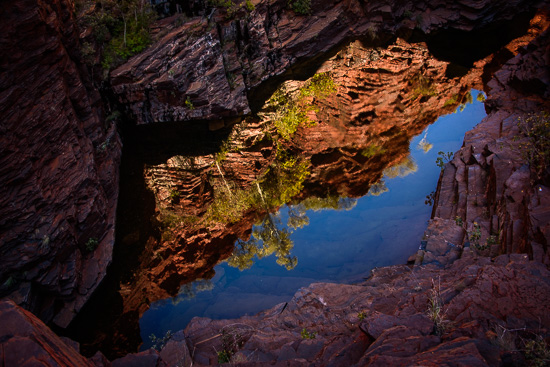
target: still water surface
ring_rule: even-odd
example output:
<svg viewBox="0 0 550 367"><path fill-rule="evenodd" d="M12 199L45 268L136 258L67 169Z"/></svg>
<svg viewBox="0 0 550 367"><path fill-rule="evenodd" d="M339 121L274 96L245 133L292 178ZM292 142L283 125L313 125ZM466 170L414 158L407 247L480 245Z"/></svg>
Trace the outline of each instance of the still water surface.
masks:
<svg viewBox="0 0 550 367"><path fill-rule="evenodd" d="M270 216L279 229L291 232L291 239L294 243L291 255L297 258L297 265L290 271L283 266L277 264L275 256L256 259L251 268L241 271L224 262L215 267L215 276L209 280L199 280L183 286L178 297L155 302L140 320L141 337L144 342L142 349L151 347L149 335L163 336L169 330L183 330L194 316L208 317L215 319L240 317L246 314L252 314L289 300L298 289L314 282L334 282L351 283L360 281L369 275L371 268L405 263L410 255L417 250L431 212L431 206L425 204L426 196L435 189L440 169L435 163L439 152L454 152L460 148L465 132L473 128L486 115L483 103L478 100L479 91L472 90L473 102L451 114L441 117L421 134L412 139L409 149L412 162L386 171L382 182L372 188L369 194L357 199L340 199L342 210L307 210L305 214L309 219L309 225L296 229L286 226L290 211L296 212L301 208L285 206Z"/></svg>

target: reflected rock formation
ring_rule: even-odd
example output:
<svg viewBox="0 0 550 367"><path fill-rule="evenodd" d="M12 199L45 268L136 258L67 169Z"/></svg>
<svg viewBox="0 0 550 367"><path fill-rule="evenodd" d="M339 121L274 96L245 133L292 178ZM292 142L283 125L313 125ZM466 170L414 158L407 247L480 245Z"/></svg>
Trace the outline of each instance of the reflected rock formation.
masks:
<svg viewBox="0 0 550 367"><path fill-rule="evenodd" d="M213 275L213 266L225 259L240 269L250 267L254 257L276 255L280 264L291 270L299 259L292 256L290 239L278 227L273 212L287 203L292 213L289 226L296 228L307 224L307 218L300 214L305 205L344 208L353 204L353 198L380 191L380 180L383 175L404 175L416 169L409 157L409 141L442 115L454 111L472 87L480 88L478 68L462 78L448 78L445 73L449 63L433 59L424 44L411 44L398 40L387 48L368 48L357 41L350 43L321 65L315 77L305 81L288 81L283 83L258 114L233 125L216 149L200 154L174 151L156 154L162 159L146 159L136 163L133 174L140 177L143 192L135 194L152 202L146 213L148 224L133 222L131 218L122 218L118 239L123 252L118 258L134 265L120 278L113 276L72 326L74 330L86 328L88 335L79 338L85 353L92 353L100 347L110 358L135 349L140 345L138 319L154 301L178 295L183 286L197 279L210 279ZM100 319L94 309L113 309L113 314L101 327L82 326ZM262 224L252 231L254 223ZM148 226L148 235L142 235Z"/></svg>

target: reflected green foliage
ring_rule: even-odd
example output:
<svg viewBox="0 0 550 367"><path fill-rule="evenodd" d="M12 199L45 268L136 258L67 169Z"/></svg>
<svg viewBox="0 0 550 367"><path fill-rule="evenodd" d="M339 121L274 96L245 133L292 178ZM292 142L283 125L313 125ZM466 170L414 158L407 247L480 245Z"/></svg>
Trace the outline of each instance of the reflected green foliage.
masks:
<svg viewBox="0 0 550 367"><path fill-rule="evenodd" d="M470 90L465 94L464 99L464 103L467 104L472 104L473 102L473 96Z"/></svg>
<svg viewBox="0 0 550 367"><path fill-rule="evenodd" d="M303 182L309 174L309 163L284 153L279 153L277 159L268 169L261 178L247 189L242 189L225 180L220 167L219 171L222 175L221 180L214 183L214 201L208 209L205 222L230 223L238 221L247 210L263 208L268 209L278 207L288 202L303 189Z"/></svg>
<svg viewBox="0 0 550 367"><path fill-rule="evenodd" d="M375 144L371 144L361 151L361 155L367 158L372 158L372 157L386 153L386 150L382 147Z"/></svg>
<svg viewBox="0 0 550 367"><path fill-rule="evenodd" d="M356 199L342 197L330 196L326 198L308 198L296 205L288 206L288 213L289 217L287 223L288 229L284 227L278 214L268 213L261 223L255 226L250 240L246 241L239 240L236 245L233 253L228 260L228 264L241 270L248 269L252 267L255 257L259 259L275 254L277 264L283 266L288 270L292 270L297 264L298 259L290 254L294 244L290 236L292 231L309 224L309 219L306 213L308 209L316 211L325 209L344 210L350 210L356 205L357 201Z"/></svg>
<svg viewBox="0 0 550 367"><path fill-rule="evenodd" d="M389 191L384 180L380 179L379 181L374 184L369 188L368 195L375 196L379 196L384 193Z"/></svg>
<svg viewBox="0 0 550 367"><path fill-rule="evenodd" d="M452 97L445 101L444 105L442 106L445 107L450 106L456 104L458 100L458 95L454 94Z"/></svg>
<svg viewBox="0 0 550 367"><path fill-rule="evenodd" d="M420 142L418 143L417 148L422 150L425 152L423 153L427 153L433 148L433 144L432 144L427 141L427 137L429 126L425 131L424 135Z"/></svg>
<svg viewBox="0 0 550 367"><path fill-rule="evenodd" d="M297 264L297 258L290 254L294 244L290 237L290 232L285 228L281 228L282 226L279 216L275 214L270 213L264 217L260 224L255 227L252 233L252 238L248 241L239 241L232 255L228 260L228 264L241 270L247 269L251 267L253 263L253 257L255 256L259 259L275 254L277 264L283 266L288 270L292 270Z"/></svg>
<svg viewBox="0 0 550 367"><path fill-rule="evenodd" d="M413 100L419 97L425 97L434 96L437 94L433 84L432 80L422 74L418 74L411 81L413 89L412 96Z"/></svg>
<svg viewBox="0 0 550 367"><path fill-rule="evenodd" d="M316 74L307 82L305 86L300 89L300 98L307 97L313 97L318 99L322 99L327 97L337 91L336 85L329 72L325 72Z"/></svg>
<svg viewBox="0 0 550 367"><path fill-rule="evenodd" d="M260 181L260 186L264 201L267 208L274 208L287 203L303 189L303 183L309 174L309 162L301 160L286 153L279 153L275 164L271 165Z"/></svg>
<svg viewBox="0 0 550 367"><path fill-rule="evenodd" d="M188 300L196 297L197 293L208 291L214 289L214 285L210 279L198 279L190 283L184 284L181 286L177 296L171 299L172 303L175 305L184 300Z"/></svg>
<svg viewBox="0 0 550 367"><path fill-rule="evenodd" d="M408 175L417 171L419 166L414 161L410 155L398 164L394 166L387 168L382 173L388 178L404 177Z"/></svg>
<svg viewBox="0 0 550 367"><path fill-rule="evenodd" d="M215 222L222 223L232 223L238 221L243 215L243 214L253 206L258 203L258 198L252 189L244 190L233 185L227 187L221 183L214 183L214 200L208 209L206 215L206 219L207 223Z"/></svg>
<svg viewBox="0 0 550 367"><path fill-rule="evenodd" d="M255 238L252 238L248 241L243 241L239 239L231 256L227 260L229 265L238 269L243 270L251 268L254 262L254 256L256 256L258 252L258 246L257 242Z"/></svg>
<svg viewBox="0 0 550 367"><path fill-rule="evenodd" d="M458 110L459 112L463 112L466 107L467 104L472 104L473 102L473 96L470 90L463 96L462 100L463 102L459 105Z"/></svg>
<svg viewBox="0 0 550 367"><path fill-rule="evenodd" d="M306 214L305 207L297 205L298 206L293 206L289 207L289 212L288 210L289 217L287 221L287 226L295 230L299 228L303 228L309 224L309 218Z"/></svg>
<svg viewBox="0 0 550 367"><path fill-rule="evenodd" d="M278 89L269 100L268 103L274 106L276 110L273 122L279 136L284 140L289 140L294 134L299 126L308 126L314 122L308 117L308 112L317 111L316 107L312 105L311 98L322 99L336 92L336 86L329 72L315 74L304 86L291 96L287 92L284 86Z"/></svg>
<svg viewBox="0 0 550 367"><path fill-rule="evenodd" d="M354 208L357 203L357 199L355 198L340 197L338 196L330 195L325 198L313 197L306 198L297 205L292 206L294 207L299 207L305 210L311 210L315 211L331 209L332 210L350 210Z"/></svg>
<svg viewBox="0 0 550 367"><path fill-rule="evenodd" d="M477 95L476 100L479 102L483 102L481 103L485 102L486 98L487 98L485 94L485 93L482 92Z"/></svg>

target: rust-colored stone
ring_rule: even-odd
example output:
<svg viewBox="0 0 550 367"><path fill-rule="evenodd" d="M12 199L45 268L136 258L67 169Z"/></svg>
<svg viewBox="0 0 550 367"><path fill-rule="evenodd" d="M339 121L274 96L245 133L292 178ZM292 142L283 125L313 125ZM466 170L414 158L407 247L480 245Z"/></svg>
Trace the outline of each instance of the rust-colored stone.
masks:
<svg viewBox="0 0 550 367"><path fill-rule="evenodd" d="M0 59L0 112L2 116L0 142L0 256L2 260L0 271L0 296L9 298L31 310L42 319L66 327L104 277L112 252L116 203L118 195L118 167L121 146L115 126L105 122L99 93L92 87L85 71L78 63L78 37L71 1L60 0L49 2L24 1L5 2L0 5L0 47L2 55Z"/></svg>

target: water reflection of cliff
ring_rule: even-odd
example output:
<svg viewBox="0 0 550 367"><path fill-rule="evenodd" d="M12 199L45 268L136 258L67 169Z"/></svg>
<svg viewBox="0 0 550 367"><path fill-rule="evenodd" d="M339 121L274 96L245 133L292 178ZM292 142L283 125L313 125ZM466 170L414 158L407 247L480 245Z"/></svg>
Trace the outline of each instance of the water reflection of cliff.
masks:
<svg viewBox="0 0 550 367"><path fill-rule="evenodd" d="M93 308L114 309L115 314L110 320L111 330L86 330L90 338L81 341L88 354L98 347L110 356L137 349L139 342L138 319L152 302L180 294L184 297L197 290L187 284L200 277L207 287L215 265L223 259L241 269L249 267L254 259L274 255L281 266L292 269L298 260L292 256L292 243L287 229L283 229L275 212L282 205L289 203L289 227L296 228L308 224L305 208L322 207L345 208L353 205L353 198L382 192L384 188L380 180L387 167L395 167L396 174L403 174L400 170L414 170L414 162L409 161L409 141L440 115L454 110L472 86L466 79L446 79L445 74L448 64L433 59L424 46L398 42L385 49L364 48L360 42L353 42L324 64L314 78L307 81L290 81L283 84L258 115L233 126L229 135L218 150L201 155L175 152L162 161L147 161L144 170L144 184L154 196L155 205L151 233L145 240L133 235L140 223L118 227L126 232L118 234L130 257L136 256L135 266L124 280L111 279L110 293L98 296L104 303ZM78 322L95 319L89 314L82 314ZM139 249L139 255L132 255L131 247Z"/></svg>

